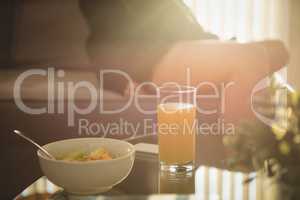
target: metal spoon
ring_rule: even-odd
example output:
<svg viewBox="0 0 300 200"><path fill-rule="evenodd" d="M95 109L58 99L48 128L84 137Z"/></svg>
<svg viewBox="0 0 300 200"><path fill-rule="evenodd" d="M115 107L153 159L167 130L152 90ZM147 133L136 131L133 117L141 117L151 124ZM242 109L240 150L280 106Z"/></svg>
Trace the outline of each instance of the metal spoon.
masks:
<svg viewBox="0 0 300 200"><path fill-rule="evenodd" d="M21 131L17 130L14 130L13 132L24 139L28 141L32 144L36 146L44 155L50 159L56 160L54 159L57 159L53 156L45 149L34 141L28 137L24 135Z"/></svg>

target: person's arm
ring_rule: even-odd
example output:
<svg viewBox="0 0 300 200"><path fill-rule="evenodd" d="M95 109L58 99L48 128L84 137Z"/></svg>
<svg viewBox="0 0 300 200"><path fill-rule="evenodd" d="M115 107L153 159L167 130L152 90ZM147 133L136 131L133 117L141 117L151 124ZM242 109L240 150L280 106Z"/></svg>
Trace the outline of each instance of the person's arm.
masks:
<svg viewBox="0 0 300 200"><path fill-rule="evenodd" d="M282 43L278 41L272 41L258 42L242 44L230 42L206 41L192 41L179 43L172 48L161 60L154 69L152 79L154 83L160 85L166 82L174 81L180 84L189 84L187 81L188 77L187 72L187 68L189 68L190 84L196 86L203 82L209 82L219 87L223 84L233 83L221 94L225 101L225 110L222 114L226 121L237 122L241 119L249 118L254 116L251 107L251 97L253 88L260 80L278 70L288 63L288 55L287 51ZM202 86L200 93L205 93Z"/></svg>
<svg viewBox="0 0 300 200"><path fill-rule="evenodd" d="M187 68L190 68L192 75L192 84L198 84L199 81L228 81L237 72L244 72L241 75L247 76L247 72L256 72L258 77L257 78L263 77L283 67L288 61L288 55L287 51L282 43L278 41L269 41L249 43L242 44L233 42L205 41L190 41L176 44L161 60L154 68L152 81L159 84L168 81L176 81L182 84L185 84L185 77Z"/></svg>

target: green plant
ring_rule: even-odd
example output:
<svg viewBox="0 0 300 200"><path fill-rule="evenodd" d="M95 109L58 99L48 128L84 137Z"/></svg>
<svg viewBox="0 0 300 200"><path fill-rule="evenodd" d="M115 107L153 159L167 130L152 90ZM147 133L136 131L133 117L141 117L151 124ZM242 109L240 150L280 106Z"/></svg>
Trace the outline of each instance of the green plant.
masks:
<svg viewBox="0 0 300 200"><path fill-rule="evenodd" d="M299 93L287 91L286 104L279 104L281 103L272 104L273 108L270 113L269 109L269 116L279 116L278 120L271 124L267 125L260 121L244 121L237 127L235 136L228 136L224 137L224 144L232 151L231 156L228 160L229 167L248 171L251 170L268 169L268 176L275 177L287 184L292 185L300 185L300 114L300 97ZM271 95L269 100L273 100L276 89L274 86L271 90ZM268 106L264 105L260 107L266 108Z"/></svg>

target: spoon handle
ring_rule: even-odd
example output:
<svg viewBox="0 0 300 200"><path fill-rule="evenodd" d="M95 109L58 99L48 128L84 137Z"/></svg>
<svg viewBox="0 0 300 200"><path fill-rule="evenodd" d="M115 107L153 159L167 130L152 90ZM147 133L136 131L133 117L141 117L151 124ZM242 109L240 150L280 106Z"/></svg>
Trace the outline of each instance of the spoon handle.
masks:
<svg viewBox="0 0 300 200"><path fill-rule="evenodd" d="M23 134L22 133L22 132L18 130L14 130L13 132L24 139L28 141L34 145L40 150L41 150L42 153L47 157L51 159L55 159L53 156L42 147L34 141L28 137Z"/></svg>

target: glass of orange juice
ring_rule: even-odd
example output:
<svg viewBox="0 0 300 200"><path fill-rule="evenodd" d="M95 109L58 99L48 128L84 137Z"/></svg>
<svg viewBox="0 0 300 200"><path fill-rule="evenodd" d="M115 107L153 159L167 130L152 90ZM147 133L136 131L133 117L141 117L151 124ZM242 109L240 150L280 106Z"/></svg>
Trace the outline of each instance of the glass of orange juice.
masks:
<svg viewBox="0 0 300 200"><path fill-rule="evenodd" d="M157 92L159 99L159 103L157 109L158 133L159 155L161 170L173 172L184 172L193 170L195 162L195 149L196 127L196 88L188 86L184 86L174 84L162 87L159 87Z"/></svg>

